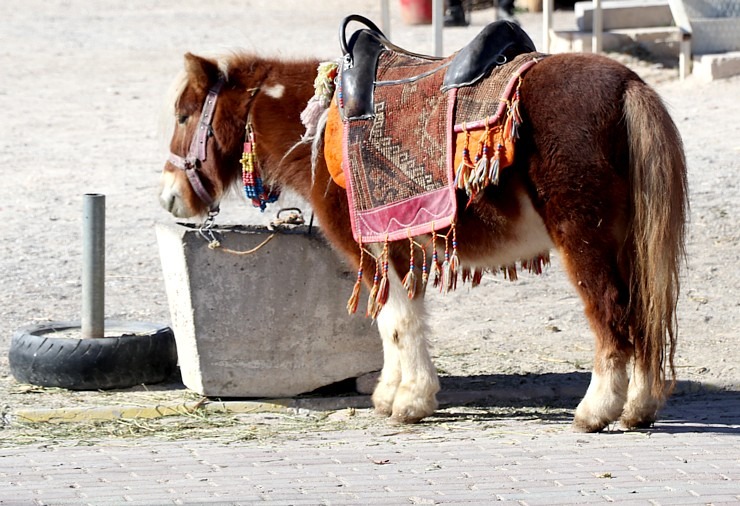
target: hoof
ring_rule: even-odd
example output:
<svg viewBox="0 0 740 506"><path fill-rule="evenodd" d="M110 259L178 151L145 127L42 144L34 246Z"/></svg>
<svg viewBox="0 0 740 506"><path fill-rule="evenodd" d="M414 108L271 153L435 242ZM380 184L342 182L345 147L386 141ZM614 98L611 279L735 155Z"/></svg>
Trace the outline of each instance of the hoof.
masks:
<svg viewBox="0 0 740 506"><path fill-rule="evenodd" d="M392 411L389 406L382 407L376 406L374 410L374 414L380 417L389 417L392 415Z"/></svg>
<svg viewBox="0 0 740 506"><path fill-rule="evenodd" d="M600 422L589 422L577 419L575 419L572 425L572 427L575 432L586 433L597 433L602 431L608 426L608 422L604 423Z"/></svg>
<svg viewBox="0 0 740 506"><path fill-rule="evenodd" d="M648 429L653 427L656 419L655 417L650 417L642 419L638 418L625 417L623 416L620 420L622 426L626 429L631 430Z"/></svg>
<svg viewBox="0 0 740 506"><path fill-rule="evenodd" d="M398 415L394 414L389 419L389 425L406 425L415 424L421 421L425 417L412 416L401 414Z"/></svg>
<svg viewBox="0 0 740 506"><path fill-rule="evenodd" d="M647 429L653 426L657 417L657 413L660 407L660 403L653 399L644 399L639 403L634 401L627 404L620 418L621 425L627 429Z"/></svg>

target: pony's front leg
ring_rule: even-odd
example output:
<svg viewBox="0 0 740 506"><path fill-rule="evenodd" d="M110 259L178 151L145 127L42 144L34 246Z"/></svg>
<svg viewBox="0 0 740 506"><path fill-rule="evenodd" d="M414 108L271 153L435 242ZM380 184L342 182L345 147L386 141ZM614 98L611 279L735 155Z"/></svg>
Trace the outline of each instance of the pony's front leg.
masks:
<svg viewBox="0 0 740 506"><path fill-rule="evenodd" d="M431 360L426 339L425 311L422 296L410 301L397 276L391 274L389 299L378 316L377 321L383 343L384 355L384 364L379 382L372 397L376 412L391 417L392 421L398 423L415 423L434 412L438 406L436 395L440 388L436 370Z"/></svg>

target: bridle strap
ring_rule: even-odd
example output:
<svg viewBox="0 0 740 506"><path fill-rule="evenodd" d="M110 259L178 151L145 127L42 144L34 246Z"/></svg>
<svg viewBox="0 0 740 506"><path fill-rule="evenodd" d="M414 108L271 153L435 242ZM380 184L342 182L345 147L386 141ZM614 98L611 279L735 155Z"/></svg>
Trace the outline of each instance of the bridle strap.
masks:
<svg viewBox="0 0 740 506"><path fill-rule="evenodd" d="M170 152L167 162L184 171L196 195L213 211L217 208L214 198L208 193L198 173L198 166L206 160L207 154L207 141L209 137L218 95L224 83L224 79L220 79L209 90L203 105L196 132L191 142L187 156L183 157Z"/></svg>

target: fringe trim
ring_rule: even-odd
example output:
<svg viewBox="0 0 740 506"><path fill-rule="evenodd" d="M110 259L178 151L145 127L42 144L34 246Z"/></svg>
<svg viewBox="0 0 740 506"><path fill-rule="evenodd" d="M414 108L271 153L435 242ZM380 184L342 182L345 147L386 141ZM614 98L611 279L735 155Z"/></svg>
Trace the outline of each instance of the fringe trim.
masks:
<svg viewBox="0 0 740 506"><path fill-rule="evenodd" d="M357 311L362 284L363 274L364 250L361 239L359 243L360 251L360 256L359 265L356 282L355 282L352 293L347 303L347 308L348 314L353 314Z"/></svg>

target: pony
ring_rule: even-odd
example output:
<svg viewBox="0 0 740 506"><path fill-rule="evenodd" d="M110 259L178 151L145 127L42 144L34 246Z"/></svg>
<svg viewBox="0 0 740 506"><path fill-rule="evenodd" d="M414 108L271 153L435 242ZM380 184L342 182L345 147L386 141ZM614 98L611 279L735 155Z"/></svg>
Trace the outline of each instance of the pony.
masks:
<svg viewBox="0 0 740 506"><path fill-rule="evenodd" d="M606 56L591 54L557 54L548 56L528 71L521 83L519 108L522 119L513 164L501 171L500 181L471 200L458 189L456 230L460 266L469 269L493 269L557 250L573 285L584 302L586 315L595 337L595 351L590 383L574 414L573 426L576 431L599 432L618 419L628 429L650 427L675 384L674 356L678 333L676 311L688 209L686 165L681 137L659 95L633 71ZM277 186L291 189L309 201L325 237L351 266L375 273L376 257L362 253L352 234L347 192L330 177L321 142L323 123L313 138L307 138L300 116L313 94L319 60L271 58L238 51L218 57L201 57L187 52L173 103L175 119L169 158L163 169L159 197L162 207L178 218L214 215L225 192L241 178L244 146L256 146L264 198ZM427 347L423 288L417 278L417 291L411 298L401 282L412 255L407 245L400 241L388 244L389 284L388 300L376 316L383 347L383 367L372 397L375 412L397 423L416 423L435 412L440 384Z"/></svg>

